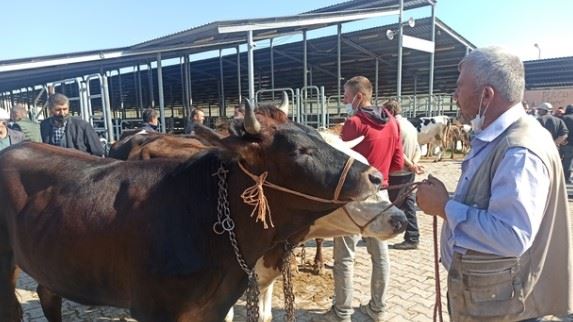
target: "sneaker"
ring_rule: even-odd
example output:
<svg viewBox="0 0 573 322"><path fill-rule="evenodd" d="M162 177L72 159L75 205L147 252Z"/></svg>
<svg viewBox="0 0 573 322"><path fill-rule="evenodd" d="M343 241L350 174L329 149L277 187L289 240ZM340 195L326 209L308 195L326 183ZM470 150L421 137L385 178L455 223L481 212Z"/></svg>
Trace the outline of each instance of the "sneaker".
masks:
<svg viewBox="0 0 573 322"><path fill-rule="evenodd" d="M404 241L403 242L391 245L390 246L391 249L404 250L408 250L417 249L418 247L418 242Z"/></svg>
<svg viewBox="0 0 573 322"><path fill-rule="evenodd" d="M368 316L375 322L382 322L383 320L384 311L376 312L373 310L372 309L369 304L363 304L361 305L360 306L360 311L364 314Z"/></svg>
<svg viewBox="0 0 573 322"><path fill-rule="evenodd" d="M344 318L339 317L334 310L334 308L329 309L326 313L321 314L317 314L311 318L311 322L351 322L351 318L350 317Z"/></svg>

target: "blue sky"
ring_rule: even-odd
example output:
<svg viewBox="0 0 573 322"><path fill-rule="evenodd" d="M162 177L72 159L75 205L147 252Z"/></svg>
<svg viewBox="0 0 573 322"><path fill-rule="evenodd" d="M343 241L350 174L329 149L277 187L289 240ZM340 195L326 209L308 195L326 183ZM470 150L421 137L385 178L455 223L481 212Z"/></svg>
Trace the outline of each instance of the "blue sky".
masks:
<svg viewBox="0 0 573 322"><path fill-rule="evenodd" d="M341 2L340 0L215 0L211 1L179 0L146 1L136 0L98 0L94 1L72 0L63 0L51 3L37 0L6 0L2 5L2 27L0 31L0 60L127 46L215 21L222 20L268 17L291 15ZM438 0L436 16L477 46L503 45L525 60L537 58L538 50L533 43L539 43L542 58L573 56L573 30L572 26L573 0ZM359 24L345 26L342 30L397 22L397 17L385 17ZM406 13L407 16L421 17L430 16L429 7Z"/></svg>

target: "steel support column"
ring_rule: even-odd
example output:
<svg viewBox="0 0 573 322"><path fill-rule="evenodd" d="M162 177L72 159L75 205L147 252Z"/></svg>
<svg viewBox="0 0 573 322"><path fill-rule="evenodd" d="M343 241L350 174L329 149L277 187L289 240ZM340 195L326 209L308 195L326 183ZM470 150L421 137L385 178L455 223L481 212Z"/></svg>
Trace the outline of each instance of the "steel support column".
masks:
<svg viewBox="0 0 573 322"><path fill-rule="evenodd" d="M219 117L220 116L226 116L225 96L224 85L224 81L223 62L222 49L219 49L219 64L220 92Z"/></svg>
<svg viewBox="0 0 573 322"><path fill-rule="evenodd" d="M429 104L431 108L432 106L433 97L434 77L434 71L435 65L434 67L435 59L435 51L432 51L430 54L429 80ZM432 4L431 10L432 14L431 19L431 40L434 44L434 48L435 46L435 4Z"/></svg>
<svg viewBox="0 0 573 322"><path fill-rule="evenodd" d="M237 55L237 76L238 96L238 101L240 105L242 102L242 98L241 79L240 60L240 46L238 46L236 47Z"/></svg>
<svg viewBox="0 0 573 322"><path fill-rule="evenodd" d="M161 132L166 133L165 111L164 100L163 82L162 69L162 61L161 53L157 53L157 66L158 88L159 102L160 112Z"/></svg>
<svg viewBox="0 0 573 322"><path fill-rule="evenodd" d="M255 98L254 79L254 47L255 45L253 41L253 34L252 30L249 30L247 34L248 42L248 79L249 85L248 83L249 91L249 101L250 99L253 103Z"/></svg>
<svg viewBox="0 0 573 322"><path fill-rule="evenodd" d="M403 12L404 0L400 0L399 5L399 21L398 23L399 27L398 32L399 33L398 40L398 63L397 70L398 68L397 75L397 99L401 102L402 80L402 53L403 31L403 27L402 23L403 19Z"/></svg>
<svg viewBox="0 0 573 322"><path fill-rule="evenodd" d="M271 89L273 89L272 94L272 100L274 101L275 96L274 87L275 89L274 68L274 57L273 38L271 38L270 41L270 57L271 77Z"/></svg>
<svg viewBox="0 0 573 322"><path fill-rule="evenodd" d="M341 41L342 25L338 23L337 28L337 97L338 95L337 102L337 113L340 114L341 112L341 83L342 79L341 70Z"/></svg>
<svg viewBox="0 0 573 322"><path fill-rule="evenodd" d="M152 65L150 61L147 65L148 67L148 72L147 74L148 76L149 100L150 107L154 108L155 107L154 92L154 88L153 90L154 85L152 71Z"/></svg>

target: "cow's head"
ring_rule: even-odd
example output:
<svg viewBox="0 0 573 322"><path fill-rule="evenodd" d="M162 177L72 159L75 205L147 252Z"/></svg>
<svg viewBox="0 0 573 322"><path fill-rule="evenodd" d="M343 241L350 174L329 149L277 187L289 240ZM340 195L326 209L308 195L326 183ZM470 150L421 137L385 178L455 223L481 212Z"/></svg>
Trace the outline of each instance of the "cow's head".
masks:
<svg viewBox="0 0 573 322"><path fill-rule="evenodd" d="M294 191L332 201L337 186L341 180L341 189L337 200L342 201L362 200L377 191L382 181L382 175L375 169L359 162L352 163L344 179L340 180L349 156L335 149L325 142L317 131L307 126L291 122L283 111L275 106L260 106L256 109L247 101L244 120L235 120L231 127L230 137L222 138L205 128L198 128L194 131L204 142L217 147L225 154L226 158L242 164L250 172L258 176L264 173L268 173L267 181ZM340 204L322 203L265 187L265 191L270 202L275 201L292 210L317 209L328 211L340 206Z"/></svg>

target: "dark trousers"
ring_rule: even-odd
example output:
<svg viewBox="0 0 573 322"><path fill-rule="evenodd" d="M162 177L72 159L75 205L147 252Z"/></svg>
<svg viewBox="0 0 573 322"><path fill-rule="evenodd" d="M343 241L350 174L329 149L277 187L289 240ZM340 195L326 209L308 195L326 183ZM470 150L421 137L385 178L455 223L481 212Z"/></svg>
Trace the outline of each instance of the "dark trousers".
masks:
<svg viewBox="0 0 573 322"><path fill-rule="evenodd" d="M396 206L404 212L407 219L407 225L404 237L405 241L417 243L419 242L419 232L416 213L417 208L415 200L416 200L414 192L407 194L401 201L396 203ZM415 178L414 174L410 172L391 173L389 178L390 182L390 186L414 182ZM404 188L397 190L389 190L389 196L391 201L394 202L398 199L402 198L402 194L406 192L408 188Z"/></svg>
<svg viewBox="0 0 573 322"><path fill-rule="evenodd" d="M417 243L419 242L419 230L417 221L415 195L414 193L410 193L405 199L400 208L405 214L407 221L407 225L404 237L405 241Z"/></svg>
<svg viewBox="0 0 573 322"><path fill-rule="evenodd" d="M562 159L562 164L565 178L566 182L570 180L571 170L570 171L572 161L573 159L573 145L565 145L560 147L560 152Z"/></svg>

